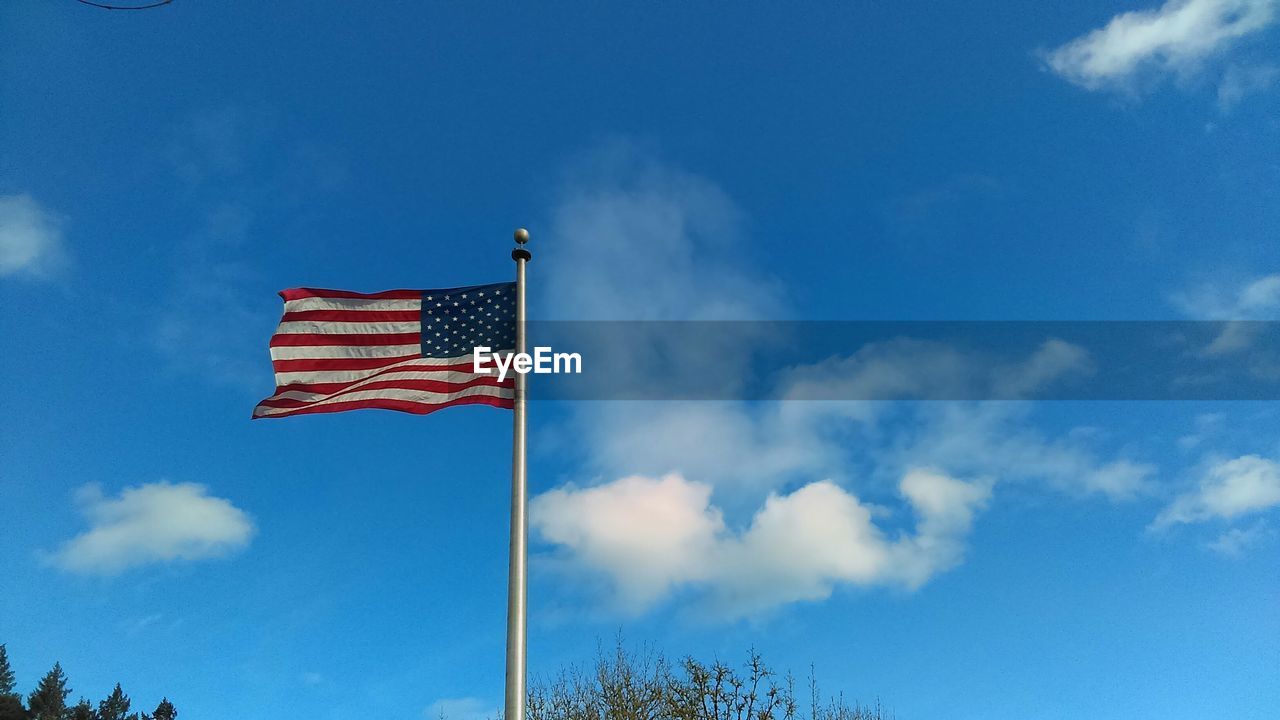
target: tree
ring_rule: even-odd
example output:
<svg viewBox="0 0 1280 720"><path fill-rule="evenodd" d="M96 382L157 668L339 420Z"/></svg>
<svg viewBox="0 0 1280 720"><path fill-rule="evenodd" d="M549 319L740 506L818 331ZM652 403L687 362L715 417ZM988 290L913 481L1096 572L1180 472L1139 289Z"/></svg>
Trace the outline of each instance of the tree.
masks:
<svg viewBox="0 0 1280 720"><path fill-rule="evenodd" d="M689 657L682 662L683 677L673 677L668 689L668 715L683 720L792 720L796 717L797 705L794 698L794 683L789 675L783 683L779 683L775 673L767 667L758 653L752 650L749 655L744 674L719 661L709 666Z"/></svg>
<svg viewBox="0 0 1280 720"><path fill-rule="evenodd" d="M131 704L130 698L123 693L121 686L118 682L114 689L107 699L100 702L98 708L98 716L100 720L127 720Z"/></svg>
<svg viewBox="0 0 1280 720"><path fill-rule="evenodd" d="M798 720L801 716L791 675L779 676L752 650L741 670L718 661L708 665L690 657L674 665L650 653L628 654L620 642L612 655L599 654L594 673L569 668L550 681L533 684L526 699L528 720ZM872 708L846 704L843 695L822 706L817 685L811 671L809 720L891 720L878 702Z"/></svg>
<svg viewBox="0 0 1280 720"><path fill-rule="evenodd" d="M20 696L13 694L0 694L0 720L28 720L28 714L21 700Z"/></svg>
<svg viewBox="0 0 1280 720"><path fill-rule="evenodd" d="M87 699L81 698L77 704L71 708L67 717L71 720L97 720L97 716L91 704Z"/></svg>
<svg viewBox="0 0 1280 720"><path fill-rule="evenodd" d="M12 695L15 687L15 676L7 656L6 645L0 643L0 695Z"/></svg>
<svg viewBox="0 0 1280 720"><path fill-rule="evenodd" d="M7 650L5 644L0 644L0 720L27 720L27 712L20 695L14 693L15 683L15 676L7 656Z"/></svg>
<svg viewBox="0 0 1280 720"><path fill-rule="evenodd" d="M53 667L42 679L36 689L30 696L28 702L28 708L32 720L64 720L64 715L68 710L65 700L71 691L67 686L67 678L58 662Z"/></svg>
<svg viewBox="0 0 1280 720"><path fill-rule="evenodd" d="M177 711L174 705L167 700L167 697L164 697L151 716L156 720L176 720L177 715Z"/></svg>

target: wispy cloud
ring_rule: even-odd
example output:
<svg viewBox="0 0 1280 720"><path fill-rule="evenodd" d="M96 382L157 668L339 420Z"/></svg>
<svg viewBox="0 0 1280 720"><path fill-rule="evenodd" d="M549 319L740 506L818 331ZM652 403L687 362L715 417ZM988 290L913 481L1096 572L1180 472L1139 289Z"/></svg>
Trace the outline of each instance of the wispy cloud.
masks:
<svg viewBox="0 0 1280 720"><path fill-rule="evenodd" d="M893 467L916 464L940 467L956 474L992 476L1000 483L1039 484L1071 496L1099 496L1115 502L1131 501L1151 493L1155 466L1122 456L1108 459L1091 448L1088 431L1054 437L1037 430L1031 419L1031 408L1025 404L996 403L948 403L904 408L897 419L898 435L882 446L868 447L882 465Z"/></svg>
<svg viewBox="0 0 1280 720"><path fill-rule="evenodd" d="M1094 370L1088 352L1082 347L1054 338L1046 339L1030 356L1023 358L998 358L962 349L945 342L904 337L882 342L869 343L850 355L792 368L783 379L782 398L790 400L818 400L836 397L890 397L932 399L943 397L977 397L1004 400L1024 399L1059 381L1090 374Z"/></svg>
<svg viewBox="0 0 1280 720"><path fill-rule="evenodd" d="M1223 532L1214 540L1206 544L1207 548L1218 554L1229 557L1239 557L1249 550L1274 537L1275 533L1265 522L1258 522L1247 528L1230 528Z"/></svg>
<svg viewBox="0 0 1280 720"><path fill-rule="evenodd" d="M35 278L47 278L61 270L65 265L67 257L64 247L61 218L47 210L28 194L0 195L0 276L23 275Z"/></svg>
<svg viewBox="0 0 1280 720"><path fill-rule="evenodd" d="M1114 17L1105 25L1046 53L1044 57L1049 68L1068 81L1090 90L1111 89L1133 91L1136 83L1148 76L1186 76L1200 70L1206 61L1225 52L1242 39L1260 32L1276 20L1277 0L1169 0L1160 8L1127 12Z"/></svg>
<svg viewBox="0 0 1280 720"><path fill-rule="evenodd" d="M188 116L171 138L168 147L168 158L176 175L185 181L194 185L231 178L241 174L248 164L251 147L262 139L261 123L255 122L255 116L261 114L261 109L253 112L235 105L208 109Z"/></svg>
<svg viewBox="0 0 1280 720"><path fill-rule="evenodd" d="M194 220L188 233L174 244L172 282L161 301L147 311L155 313L150 345L167 360L172 371L248 392L262 389L265 342L279 314L269 298L278 288L263 288L254 254L263 219L283 208L294 209L338 188L345 179L345 167L338 155L282 130L273 110L233 106L207 109L173 124L168 141L168 171L185 184L193 201L188 215ZM273 242L287 242L288 238L272 238Z"/></svg>
<svg viewBox="0 0 1280 720"><path fill-rule="evenodd" d="M1150 526L1152 530L1161 530L1174 525L1203 522L1211 520L1229 520L1266 511L1280 506L1280 463L1255 455L1246 455L1231 460L1221 461L1210 466L1200 479L1197 487L1176 497L1157 516Z"/></svg>
<svg viewBox="0 0 1280 720"><path fill-rule="evenodd" d="M1270 64L1251 66L1233 64L1227 68L1219 85L1217 94L1218 108L1224 115L1231 112L1248 96L1262 93L1274 87L1280 79L1280 67Z"/></svg>
<svg viewBox="0 0 1280 720"><path fill-rule="evenodd" d="M538 256L544 272L557 280L547 284L541 307L550 308L555 317L577 320L727 320L781 317L782 298L776 283L760 273L749 271L735 247L746 242L743 213L719 186L707 179L666 165L626 140L615 140L595 148L578 159L567 173L552 217L551 240Z"/></svg>
<svg viewBox="0 0 1280 720"><path fill-rule="evenodd" d="M1273 320L1280 318L1280 272L1252 279L1236 286L1217 283L1205 284L1193 290L1176 293L1172 299L1175 305L1190 317L1198 319L1227 321L1218 335L1204 350L1205 355L1227 355L1245 350L1252 346L1257 334L1257 325L1242 321Z"/></svg>
<svg viewBox="0 0 1280 720"><path fill-rule="evenodd" d="M256 529L248 515L227 500L210 495L204 485L161 482L127 488L117 497L104 496L98 485L87 485L78 492L77 502L89 525L88 529L65 543L50 558L55 565L70 572L105 575L115 574L132 567L158 562L187 561L224 556L247 546Z"/></svg>
<svg viewBox="0 0 1280 720"><path fill-rule="evenodd" d="M1173 300L1185 312L1192 317L1201 319L1238 320L1273 319L1280 313L1280 272L1250 279L1238 285L1210 284L1201 285L1196 289L1175 294Z"/></svg>
<svg viewBox="0 0 1280 720"><path fill-rule="evenodd" d="M261 387L264 344L276 319L275 309L257 293L258 273L248 264L235 259L252 217L251 213L237 205L222 205L210 211L204 225L180 251L184 255L172 275L174 281L163 303L158 303L150 344L167 361L173 370L231 387L247 390Z"/></svg>

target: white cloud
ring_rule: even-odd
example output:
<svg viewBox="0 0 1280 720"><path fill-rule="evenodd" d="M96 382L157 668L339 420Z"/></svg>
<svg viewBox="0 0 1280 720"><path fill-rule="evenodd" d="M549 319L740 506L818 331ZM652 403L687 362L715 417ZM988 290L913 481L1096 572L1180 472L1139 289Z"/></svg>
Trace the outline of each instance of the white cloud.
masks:
<svg viewBox="0 0 1280 720"><path fill-rule="evenodd" d="M1211 465L1200 480L1197 488L1178 496L1158 514L1150 527L1156 531L1176 524L1193 523L1217 519L1230 520L1250 514L1258 513L1280 505L1280 463L1255 455L1247 455Z"/></svg>
<svg viewBox="0 0 1280 720"><path fill-rule="evenodd" d="M1242 38L1259 32L1273 23L1276 15L1277 0L1169 0L1158 9L1127 12L1114 17L1104 26L1047 53L1045 59L1050 68L1065 79L1087 89L1126 88L1146 73L1186 75L1195 71L1209 58L1226 50Z"/></svg>
<svg viewBox="0 0 1280 720"><path fill-rule="evenodd" d="M460 697L458 698L445 698L436 701L423 710L423 720L493 720L501 716L501 709L476 697Z"/></svg>
<svg viewBox="0 0 1280 720"><path fill-rule="evenodd" d="M743 532L727 530L721 510L711 503L712 486L673 474L658 479L635 476L591 488L564 488L536 497L530 507L531 526L545 539L560 545L582 565L611 578L619 608L638 613L683 587L701 588L719 617L752 615L789 602L824 599L840 584L899 586L914 589L960 561L974 515L989 499L990 483L967 483L933 471L911 470L902 479L898 489L916 516L915 532L893 538L874 522L872 509L850 493L829 481L812 482L787 495L771 493Z"/></svg>
<svg viewBox="0 0 1280 720"><path fill-rule="evenodd" d="M41 207L29 194L0 195L0 276L24 274L39 278L47 277L60 269L66 261L60 219Z"/></svg>
<svg viewBox="0 0 1280 720"><path fill-rule="evenodd" d="M677 585L704 578L724 525L720 512L709 505L712 488L707 484L689 483L676 474L657 479L632 475L602 486L580 489L568 487L550 491L533 499L530 506L530 523L546 541L570 548L583 564L610 572L617 585L619 598L626 609L643 609Z"/></svg>
<svg viewBox="0 0 1280 720"><path fill-rule="evenodd" d="M127 488L117 497L105 497L97 485L88 485L80 490L77 498L89 525L88 529L65 543L51 558L55 565L72 572L91 574L113 574L138 565L179 560L193 560L223 556L246 547L255 531L249 516L227 500L209 495L205 487L197 484L160 482Z"/></svg>

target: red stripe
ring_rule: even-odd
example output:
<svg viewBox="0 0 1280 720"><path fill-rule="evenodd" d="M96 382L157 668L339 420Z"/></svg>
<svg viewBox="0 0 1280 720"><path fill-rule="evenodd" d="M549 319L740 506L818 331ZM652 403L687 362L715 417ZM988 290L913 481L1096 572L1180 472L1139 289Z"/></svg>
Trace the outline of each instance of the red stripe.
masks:
<svg viewBox="0 0 1280 720"><path fill-rule="evenodd" d="M407 300L420 299L424 292L420 290L394 290L372 293L362 293L338 290L309 288L294 288L281 291L279 295L286 301L315 297L316 298L345 299L403 299Z"/></svg>
<svg viewBox="0 0 1280 720"><path fill-rule="evenodd" d="M362 334L274 334L269 342L270 347L323 346L369 346L415 344L420 343L421 337L420 333Z"/></svg>
<svg viewBox="0 0 1280 720"><path fill-rule="evenodd" d="M430 377L433 373L416 370L404 371L419 373L420 377L407 378L399 380L378 380L383 375L402 371L397 369L384 371L359 380L344 382L310 383L292 383L282 386L277 386L275 394L288 391L295 391L332 394L349 387L357 390L375 387L390 387L397 383L404 383L406 387L415 387L414 384L423 382L436 383L445 388L439 391L447 392L453 389L481 385L509 388L514 388L514 379L510 377L498 382L496 376L473 376L474 379L459 382ZM366 383L357 387L358 383ZM430 387L424 389L436 389Z"/></svg>
<svg viewBox="0 0 1280 720"><path fill-rule="evenodd" d="M395 380L376 380L383 372L368 378L347 382L317 383L300 383L278 386L275 394L290 391L296 391L327 394L332 395L341 393L349 388L352 392L370 389L391 388L420 389L441 392L451 392L472 386L488 386L508 388L514 388L513 378L507 378L499 382L495 376L474 376L470 379L460 382L432 378L427 376Z"/></svg>
<svg viewBox="0 0 1280 720"><path fill-rule="evenodd" d="M429 366L419 366L410 365L402 367L389 367L357 380L329 383L292 383L282 386L277 385L277 393L286 390L301 390L311 392L324 392L320 390L310 390L312 386L327 385L345 386L360 382L365 382L389 373L410 372L431 375L452 371L473 374L473 367L469 365ZM508 378L504 383L513 386L513 379ZM493 376L477 376L480 377L497 377Z"/></svg>
<svg viewBox="0 0 1280 720"><path fill-rule="evenodd" d="M282 322L299 321L363 322L418 322L421 317L421 312L416 310L393 311L345 310L303 310L283 313Z"/></svg>
<svg viewBox="0 0 1280 720"><path fill-rule="evenodd" d="M420 353L411 355L375 358L328 358L306 359L281 359L272 361L273 368L276 373L289 372L303 372L357 370L373 369L395 364L403 363L416 359L420 359ZM464 367L462 366L439 366L447 368ZM473 368L469 365L465 365L469 371Z"/></svg>
<svg viewBox="0 0 1280 720"><path fill-rule="evenodd" d="M410 380L389 380L369 382L358 386L348 383L328 384L336 387L324 389L325 385L304 386L291 386L280 389L279 392L298 391L328 393L328 397L309 400L303 400L291 398L269 398L259 402L262 406L275 408L298 407L314 404L354 392L361 392L388 389L417 390L444 393L452 393L475 387L496 387L513 390L514 384L509 380L505 380L500 383L494 378L478 378L464 383L456 383L430 379Z"/></svg>
<svg viewBox="0 0 1280 720"><path fill-rule="evenodd" d="M298 408L285 413L268 416L253 416L253 419L271 419L303 414L338 412L359 409L385 409L421 415L428 414L447 407L465 405L484 405L506 409L513 409L514 399L481 395L464 397L438 404L419 403L410 401L387 399L377 399L339 402Z"/></svg>

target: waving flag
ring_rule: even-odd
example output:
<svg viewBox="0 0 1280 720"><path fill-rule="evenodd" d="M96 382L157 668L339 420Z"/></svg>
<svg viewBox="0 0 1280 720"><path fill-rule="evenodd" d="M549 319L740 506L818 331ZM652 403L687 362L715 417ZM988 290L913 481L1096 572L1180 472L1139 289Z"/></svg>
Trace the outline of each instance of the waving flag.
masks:
<svg viewBox="0 0 1280 720"><path fill-rule="evenodd" d="M516 291L514 282L438 290L397 290L367 294L334 290L302 288L281 291L285 304L283 317L269 344L277 386L274 394L256 405L254 419L375 408L423 414L454 405L477 404L513 408L514 380L510 377L499 383L495 374L475 374L471 352L478 346L490 347L493 352L511 352L515 345Z"/></svg>

